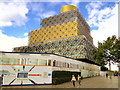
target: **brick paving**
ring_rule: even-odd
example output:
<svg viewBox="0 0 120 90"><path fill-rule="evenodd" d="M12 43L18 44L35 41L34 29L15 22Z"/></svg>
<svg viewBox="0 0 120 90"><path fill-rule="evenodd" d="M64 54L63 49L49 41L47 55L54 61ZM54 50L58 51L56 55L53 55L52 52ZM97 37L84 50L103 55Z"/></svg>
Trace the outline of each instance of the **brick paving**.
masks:
<svg viewBox="0 0 120 90"><path fill-rule="evenodd" d="M5 88L118 88L118 78L119 77L115 76L116 77L112 76L112 79L111 79L101 76L97 77L95 77L83 79L80 86L79 87L78 82L76 82L76 86L74 87L73 87L71 82L67 82L62 84L56 85L43 85L29 86L12 86L2 87Z"/></svg>

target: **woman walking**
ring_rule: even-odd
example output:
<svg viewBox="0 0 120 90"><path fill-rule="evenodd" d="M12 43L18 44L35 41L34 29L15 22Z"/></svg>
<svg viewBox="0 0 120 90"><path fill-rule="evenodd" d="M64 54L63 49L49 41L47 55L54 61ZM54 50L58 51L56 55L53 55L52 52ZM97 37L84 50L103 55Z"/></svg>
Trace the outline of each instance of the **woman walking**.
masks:
<svg viewBox="0 0 120 90"><path fill-rule="evenodd" d="M72 75L72 79L71 80L74 87L75 87L75 85L76 79L74 75Z"/></svg>
<svg viewBox="0 0 120 90"><path fill-rule="evenodd" d="M76 80L78 80L78 84L81 85L81 77L82 76L78 75L78 79Z"/></svg>

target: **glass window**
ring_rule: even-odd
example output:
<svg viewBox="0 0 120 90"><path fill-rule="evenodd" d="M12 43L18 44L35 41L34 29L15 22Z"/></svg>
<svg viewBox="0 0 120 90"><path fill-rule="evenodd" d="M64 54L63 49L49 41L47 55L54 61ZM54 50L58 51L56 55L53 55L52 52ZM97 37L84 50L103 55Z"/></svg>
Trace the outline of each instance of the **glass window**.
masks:
<svg viewBox="0 0 120 90"><path fill-rule="evenodd" d="M38 65L47 65L47 61L42 59L38 59Z"/></svg>
<svg viewBox="0 0 120 90"><path fill-rule="evenodd" d="M2 63L3 64L10 64L10 62L9 58L3 58Z"/></svg>
<svg viewBox="0 0 120 90"><path fill-rule="evenodd" d="M51 66L51 60L48 60L48 66Z"/></svg>
<svg viewBox="0 0 120 90"><path fill-rule="evenodd" d="M2 58L2 64L18 64L18 59L14 58Z"/></svg>
<svg viewBox="0 0 120 90"><path fill-rule="evenodd" d="M67 67L69 68L69 63L67 63Z"/></svg>
<svg viewBox="0 0 120 90"><path fill-rule="evenodd" d="M64 67L64 62L62 62L62 67Z"/></svg>
<svg viewBox="0 0 120 90"><path fill-rule="evenodd" d="M56 60L53 61L53 66L56 66Z"/></svg>
<svg viewBox="0 0 120 90"><path fill-rule="evenodd" d="M37 65L38 61L37 59L29 59L28 64L29 65Z"/></svg>
<svg viewBox="0 0 120 90"><path fill-rule="evenodd" d="M58 66L58 61L56 61L55 64L55 66Z"/></svg>
<svg viewBox="0 0 120 90"><path fill-rule="evenodd" d="M68 66L66 65L67 63L65 61L65 66L64 67Z"/></svg>
<svg viewBox="0 0 120 90"><path fill-rule="evenodd" d="M10 60L11 64L18 64L18 60L17 59L13 59L12 62Z"/></svg>
<svg viewBox="0 0 120 90"><path fill-rule="evenodd" d="M17 78L27 78L28 77L28 73L18 73Z"/></svg>
<svg viewBox="0 0 120 90"><path fill-rule="evenodd" d="M3 61L1 57L0 59L0 63L1 65Z"/></svg>

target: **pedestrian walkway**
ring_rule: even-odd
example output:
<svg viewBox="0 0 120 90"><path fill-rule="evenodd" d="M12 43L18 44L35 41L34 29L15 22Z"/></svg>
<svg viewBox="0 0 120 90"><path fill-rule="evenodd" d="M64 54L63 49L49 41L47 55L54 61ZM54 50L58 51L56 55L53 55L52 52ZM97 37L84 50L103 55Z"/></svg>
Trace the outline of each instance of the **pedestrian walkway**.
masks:
<svg viewBox="0 0 120 90"><path fill-rule="evenodd" d="M62 84L56 85L44 85L30 86L15 86L5 87L8 88L118 88L118 77L114 77L113 75L112 79L106 78L107 77L98 76L100 77L95 77L83 79L80 86L79 86L77 82L76 81L76 85L77 86L73 87L71 82L67 82Z"/></svg>

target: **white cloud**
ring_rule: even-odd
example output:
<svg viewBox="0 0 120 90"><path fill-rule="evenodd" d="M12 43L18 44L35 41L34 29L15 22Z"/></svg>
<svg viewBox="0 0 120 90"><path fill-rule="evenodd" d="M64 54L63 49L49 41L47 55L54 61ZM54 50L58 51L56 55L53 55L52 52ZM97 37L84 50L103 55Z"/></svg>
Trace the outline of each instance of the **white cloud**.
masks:
<svg viewBox="0 0 120 90"><path fill-rule="evenodd" d="M28 44L27 41L28 43L28 37L22 38L17 38L13 36L8 36L4 34L3 33L1 29L0 32L0 51L12 51L13 48L16 47L24 46Z"/></svg>
<svg viewBox="0 0 120 90"><path fill-rule="evenodd" d="M50 10L52 11L46 11L45 6L46 4L44 2L44 5L40 3L29 3L28 6L31 11L32 9L32 13L40 17L39 19L41 18L42 19L52 16L56 15L57 13L57 12ZM52 1L49 5L52 5L53 3ZM34 18L37 20L38 20L38 19ZM54 4L55 4L56 3L54 3ZM48 7L48 6L47 5L47 7ZM39 20L39 21L40 21L41 20Z"/></svg>
<svg viewBox="0 0 120 90"><path fill-rule="evenodd" d="M25 3L18 3L12 2L10 3L0 3L0 27L9 26L16 25L21 26L19 25L24 25L25 23L28 19L26 15L28 13L28 9Z"/></svg>
<svg viewBox="0 0 120 90"><path fill-rule="evenodd" d="M88 22L90 26L90 27L94 27L94 26L98 27L98 30L93 30L92 29L91 34L93 38L94 45L97 46L97 42L100 41L98 42L102 42L102 41L107 39L107 37L112 37L110 36L114 35L118 36L118 4L117 4L111 8L108 7L101 9L102 4L103 6L102 2L101 4L97 3L99 4L95 3L97 4L93 3L95 4L91 3L93 4L90 3L90 4L86 6L86 7L88 11L89 16L88 18ZM94 6L95 5L97 6Z"/></svg>
<svg viewBox="0 0 120 90"><path fill-rule="evenodd" d="M100 8L103 4L102 2L91 2L93 3L88 3L90 4L86 5L86 8L90 10L91 9L96 9ZM90 14L90 11L89 12Z"/></svg>
<svg viewBox="0 0 120 90"><path fill-rule="evenodd" d="M73 0L70 2L72 3L70 4L78 7L78 5L81 0Z"/></svg>
<svg viewBox="0 0 120 90"><path fill-rule="evenodd" d="M48 11L50 12L46 12L42 13L42 12L38 14L42 19L45 18L56 15L57 13L54 11Z"/></svg>
<svg viewBox="0 0 120 90"><path fill-rule="evenodd" d="M72 0L68 1L63 1L65 2L69 5L73 5L77 7L78 7L78 4L82 1L80 0Z"/></svg>
<svg viewBox="0 0 120 90"><path fill-rule="evenodd" d="M24 36L28 36L28 33L24 33Z"/></svg>
<svg viewBox="0 0 120 90"><path fill-rule="evenodd" d="M29 10L30 8L33 12L34 13L43 12L44 10L44 5L41 3L33 2L35 3L30 3L28 4Z"/></svg>
<svg viewBox="0 0 120 90"><path fill-rule="evenodd" d="M100 2L98 3L92 3L94 2L91 3L87 5L86 6L86 7L88 11L89 16L88 17L88 22L90 26L92 25L96 25L97 24L96 21L98 17L99 13L98 15L99 9L100 7L104 5Z"/></svg>

